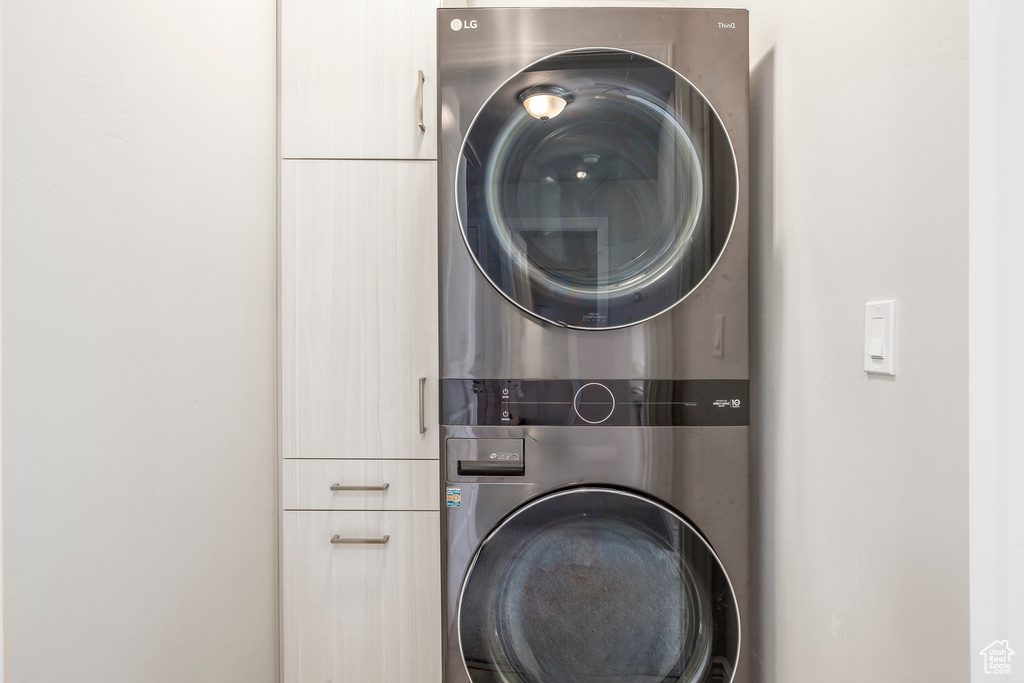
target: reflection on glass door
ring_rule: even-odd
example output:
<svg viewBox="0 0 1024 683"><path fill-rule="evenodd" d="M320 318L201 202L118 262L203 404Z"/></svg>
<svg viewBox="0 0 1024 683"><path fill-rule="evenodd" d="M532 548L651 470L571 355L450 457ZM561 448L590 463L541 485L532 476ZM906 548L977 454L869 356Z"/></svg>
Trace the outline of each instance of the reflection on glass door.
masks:
<svg viewBox="0 0 1024 683"><path fill-rule="evenodd" d="M698 286L724 250L736 211L737 175L731 144L721 121L699 91L677 73L656 61L628 51L589 49L560 53L535 63L502 85L478 113L464 142L459 169L459 217L470 253L493 285L518 307L553 324L589 329L619 328L646 320L675 305Z"/></svg>
<svg viewBox="0 0 1024 683"><path fill-rule="evenodd" d="M703 538L686 522L670 510L639 495L612 489L586 487L555 493L525 506L502 523L483 543L466 577L459 608L459 639L467 670L474 683L707 683L730 680L738 654L739 624L733 592L723 568Z"/></svg>

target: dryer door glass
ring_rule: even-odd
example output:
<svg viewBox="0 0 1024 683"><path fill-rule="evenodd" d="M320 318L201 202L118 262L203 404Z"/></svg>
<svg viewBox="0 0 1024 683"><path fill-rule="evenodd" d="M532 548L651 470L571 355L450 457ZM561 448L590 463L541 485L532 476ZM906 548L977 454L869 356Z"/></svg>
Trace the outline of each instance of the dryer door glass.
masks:
<svg viewBox="0 0 1024 683"><path fill-rule="evenodd" d="M511 515L484 540L465 579L459 607L459 639L469 678L476 683L706 683L731 680L736 665L739 643L739 619L733 591L721 563L703 538L681 516L645 497L617 490L586 487L555 493L527 505Z"/></svg>
<svg viewBox="0 0 1024 683"><path fill-rule="evenodd" d="M661 62L630 52L606 48L567 51L543 59L510 78L487 100L472 123L463 144L457 182L458 215L467 246L484 275L509 301L539 318L558 325L587 329L620 328L650 319L675 305L698 287L723 253L736 214L738 173L730 139L721 120L706 99L691 83Z"/></svg>

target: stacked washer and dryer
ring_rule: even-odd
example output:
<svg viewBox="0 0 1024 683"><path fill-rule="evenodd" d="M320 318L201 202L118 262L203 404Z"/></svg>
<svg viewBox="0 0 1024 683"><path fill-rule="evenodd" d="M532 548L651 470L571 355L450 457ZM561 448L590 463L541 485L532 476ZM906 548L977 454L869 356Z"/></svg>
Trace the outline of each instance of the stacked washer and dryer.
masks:
<svg viewBox="0 0 1024 683"><path fill-rule="evenodd" d="M440 114L439 168L442 479L444 489L445 683L704 683L752 680L749 647L749 449L747 144L748 126L748 46L746 10L610 9L474 9L438 11Z"/></svg>

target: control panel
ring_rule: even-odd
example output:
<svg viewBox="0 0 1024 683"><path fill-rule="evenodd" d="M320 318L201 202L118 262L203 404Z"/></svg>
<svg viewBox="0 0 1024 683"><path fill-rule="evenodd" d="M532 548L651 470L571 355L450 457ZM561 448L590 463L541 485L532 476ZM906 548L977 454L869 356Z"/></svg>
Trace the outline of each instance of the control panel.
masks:
<svg viewBox="0 0 1024 683"><path fill-rule="evenodd" d="M571 426L749 426L749 380L575 380L443 379L442 384L442 425L487 425L504 426L527 425Z"/></svg>

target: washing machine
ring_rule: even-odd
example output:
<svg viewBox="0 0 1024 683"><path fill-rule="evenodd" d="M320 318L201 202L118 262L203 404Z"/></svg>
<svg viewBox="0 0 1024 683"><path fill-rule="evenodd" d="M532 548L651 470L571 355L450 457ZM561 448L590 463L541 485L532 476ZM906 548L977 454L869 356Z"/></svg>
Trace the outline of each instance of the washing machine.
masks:
<svg viewBox="0 0 1024 683"><path fill-rule="evenodd" d="M750 680L748 275L748 18L746 10L637 8L475 8L438 11L439 162L440 398L443 522L445 683L745 683Z"/></svg>

